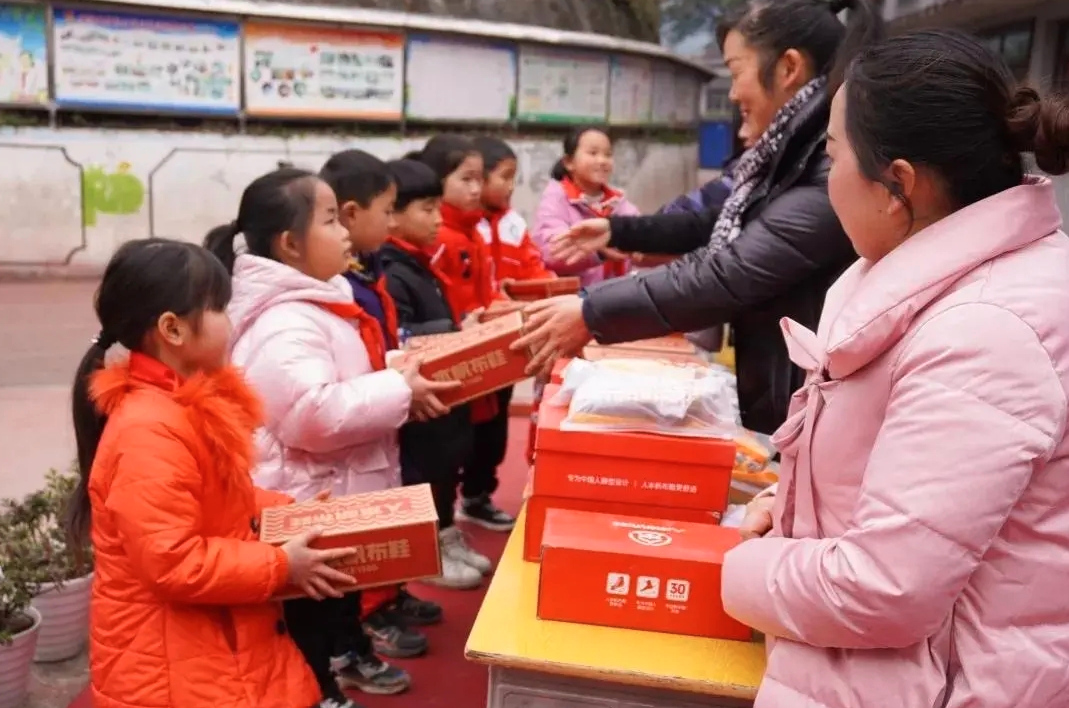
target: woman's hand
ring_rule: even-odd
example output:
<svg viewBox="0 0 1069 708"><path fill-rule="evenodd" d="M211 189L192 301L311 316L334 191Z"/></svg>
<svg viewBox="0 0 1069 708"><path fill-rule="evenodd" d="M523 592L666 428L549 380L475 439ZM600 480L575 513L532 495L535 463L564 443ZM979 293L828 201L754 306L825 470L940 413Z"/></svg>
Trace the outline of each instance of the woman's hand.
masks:
<svg viewBox="0 0 1069 708"><path fill-rule="evenodd" d="M481 324L481 318L486 309L480 307L468 313L459 324L462 331L470 329Z"/></svg>
<svg viewBox="0 0 1069 708"><path fill-rule="evenodd" d="M340 589L356 585L356 579L330 566L330 563L339 561L355 553L354 548L314 549L309 545L322 534L321 530L313 530L289 541L281 546L287 557L288 563L288 581L310 597L319 601L327 597L340 598L345 593Z"/></svg>
<svg viewBox="0 0 1069 708"><path fill-rule="evenodd" d="M632 254L625 253L613 248L605 247L607 248L600 249L599 253L604 260L608 261L623 262L632 259Z"/></svg>
<svg viewBox="0 0 1069 708"><path fill-rule="evenodd" d="M762 537L772 530L773 524L772 512L775 501L775 495L757 496L747 504L745 516L739 528L741 534L744 540L748 540Z"/></svg>
<svg viewBox="0 0 1069 708"><path fill-rule="evenodd" d="M549 245L550 252L554 258L564 260L568 265L573 265L602 250L608 248L611 235L609 220L604 218L593 218L576 223L570 230L552 238Z"/></svg>
<svg viewBox="0 0 1069 708"><path fill-rule="evenodd" d="M317 502L324 502L330 499L331 495L331 490L327 489L319 492L314 495L313 499Z"/></svg>
<svg viewBox="0 0 1069 708"><path fill-rule="evenodd" d="M591 335L582 317L582 301L578 295L565 295L533 303L525 308L525 334L511 346L514 351L531 350L531 360L526 370L529 375L549 375L556 360L561 356L576 356L591 339Z"/></svg>
<svg viewBox="0 0 1069 708"><path fill-rule="evenodd" d="M437 394L458 389L463 385L460 381L451 381L439 382L426 379L419 373L420 363L419 357L412 357L402 363L400 370L412 392L409 416L410 420L422 422L443 416L449 413L450 407L444 404L438 399Z"/></svg>

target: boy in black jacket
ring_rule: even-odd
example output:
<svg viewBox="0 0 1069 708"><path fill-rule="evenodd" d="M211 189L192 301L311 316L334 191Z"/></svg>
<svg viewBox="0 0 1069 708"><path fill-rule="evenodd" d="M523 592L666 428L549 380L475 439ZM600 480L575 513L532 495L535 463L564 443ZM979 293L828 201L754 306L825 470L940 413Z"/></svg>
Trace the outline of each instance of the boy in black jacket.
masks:
<svg viewBox="0 0 1069 708"><path fill-rule="evenodd" d="M454 332L477 321L477 316L458 324L458 314L447 299L444 276L437 272L432 261L433 248L441 222L440 209L442 190L441 181L429 166L414 160L399 160L387 164L397 186L394 218L395 228L388 242L379 252L388 291L395 303L399 326L409 337ZM431 582L447 588L470 589L478 586L492 567L491 561L468 546L461 531L453 522L459 473L470 452L473 441L470 406L462 405L454 408L448 415L432 421L407 423L400 431L402 478L406 485L427 483L431 485L439 518L442 571L442 577Z"/></svg>

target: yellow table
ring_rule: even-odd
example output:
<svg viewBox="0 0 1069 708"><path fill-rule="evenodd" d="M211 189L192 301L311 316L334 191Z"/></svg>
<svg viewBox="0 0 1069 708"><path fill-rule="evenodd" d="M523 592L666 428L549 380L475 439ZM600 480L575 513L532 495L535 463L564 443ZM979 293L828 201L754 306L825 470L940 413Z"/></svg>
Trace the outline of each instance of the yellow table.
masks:
<svg viewBox="0 0 1069 708"><path fill-rule="evenodd" d="M522 561L523 521L522 513L504 552L466 645L466 658L490 666L489 708L603 708L679 708L751 706L766 665L763 644L724 641L538 620L536 616L539 565Z"/></svg>

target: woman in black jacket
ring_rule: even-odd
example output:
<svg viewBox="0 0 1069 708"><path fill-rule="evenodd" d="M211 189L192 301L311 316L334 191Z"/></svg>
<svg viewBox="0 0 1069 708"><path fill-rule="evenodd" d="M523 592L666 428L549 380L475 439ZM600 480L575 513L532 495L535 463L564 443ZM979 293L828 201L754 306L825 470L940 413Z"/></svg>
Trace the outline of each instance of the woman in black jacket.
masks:
<svg viewBox="0 0 1069 708"><path fill-rule="evenodd" d="M604 344L627 342L677 332L691 332L730 323L734 329L739 394L743 425L753 430L771 434L784 420L791 394L802 382L802 373L790 363L778 324L786 316L815 329L828 286L856 257L830 205L827 193L828 163L824 151L829 110L828 85L837 83L829 74L863 44L875 40L883 27L877 10L866 0L751 0L719 27L718 36L732 79L731 99L738 105L743 118L740 136L750 147L734 167L731 194L720 209L640 217L587 220L553 242L559 255L577 258L605 248L634 252L688 254L679 260L645 272L600 283L575 296L544 301L528 308L528 333L516 346L535 349L531 370L549 368L558 356L576 353L591 337ZM845 29L836 14L849 7L850 15Z"/></svg>

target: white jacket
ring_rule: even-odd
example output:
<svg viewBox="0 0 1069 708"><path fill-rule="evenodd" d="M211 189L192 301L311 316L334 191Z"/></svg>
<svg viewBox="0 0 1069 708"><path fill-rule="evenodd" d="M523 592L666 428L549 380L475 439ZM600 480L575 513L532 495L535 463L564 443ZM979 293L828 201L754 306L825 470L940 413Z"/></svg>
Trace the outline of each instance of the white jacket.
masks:
<svg viewBox="0 0 1069 708"><path fill-rule="evenodd" d="M400 372L392 370L374 372L357 326L314 303L353 303L351 287L341 275L328 282L318 281L274 260L244 254L237 258L233 280L233 297L227 312L233 325L232 362L245 370L246 378L265 402L266 425L257 433L258 462L253 481L262 488L284 492L301 502L326 489L337 496L385 489L401 484L397 430L407 419L412 393Z"/></svg>

